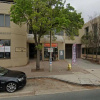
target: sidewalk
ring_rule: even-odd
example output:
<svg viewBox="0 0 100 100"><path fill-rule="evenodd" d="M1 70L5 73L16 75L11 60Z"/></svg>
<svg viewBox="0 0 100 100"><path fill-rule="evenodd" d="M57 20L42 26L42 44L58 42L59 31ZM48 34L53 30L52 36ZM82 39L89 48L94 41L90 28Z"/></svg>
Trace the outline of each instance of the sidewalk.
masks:
<svg viewBox="0 0 100 100"><path fill-rule="evenodd" d="M36 68L35 65L36 65L35 60L30 60L29 64L28 64L25 66L18 67L8 68L12 70L17 70L25 72L27 76L27 78L51 78L59 80L70 83L80 85L85 85L96 86L100 86L100 77L99 72L100 74L100 69L84 69L81 67L79 66L78 68L78 65L72 67L72 68L69 72L67 69L68 64L67 60L53 61L52 66L52 72L49 72L49 61L42 61L40 62L41 68L41 70L40 71L36 71L35 68Z"/></svg>

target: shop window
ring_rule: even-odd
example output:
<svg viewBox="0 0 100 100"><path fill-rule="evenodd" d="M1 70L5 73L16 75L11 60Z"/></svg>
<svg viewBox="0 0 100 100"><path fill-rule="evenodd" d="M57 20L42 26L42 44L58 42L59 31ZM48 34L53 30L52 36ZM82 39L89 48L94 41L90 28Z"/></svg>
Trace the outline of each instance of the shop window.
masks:
<svg viewBox="0 0 100 100"><path fill-rule="evenodd" d="M48 47L44 47L44 58L49 58L50 54L48 51Z"/></svg>
<svg viewBox="0 0 100 100"><path fill-rule="evenodd" d="M11 54L10 51L10 40L0 40L0 59L10 59Z"/></svg>
<svg viewBox="0 0 100 100"><path fill-rule="evenodd" d="M4 58L4 53L2 52L0 52L0 58Z"/></svg>
<svg viewBox="0 0 100 100"><path fill-rule="evenodd" d="M52 53L52 60L57 60L58 58L58 46L57 48L58 44L54 43L52 43L53 52ZM45 60L50 58L50 52L48 52L48 48L50 48L50 44L49 43L45 43L44 46L44 58Z"/></svg>
<svg viewBox="0 0 100 100"><path fill-rule="evenodd" d="M88 35L89 31L89 27L86 27L85 30L85 34Z"/></svg>
<svg viewBox="0 0 100 100"><path fill-rule="evenodd" d="M0 14L0 27L10 27L10 15Z"/></svg>
<svg viewBox="0 0 100 100"><path fill-rule="evenodd" d="M5 58L10 58L10 53L9 52L5 52Z"/></svg>

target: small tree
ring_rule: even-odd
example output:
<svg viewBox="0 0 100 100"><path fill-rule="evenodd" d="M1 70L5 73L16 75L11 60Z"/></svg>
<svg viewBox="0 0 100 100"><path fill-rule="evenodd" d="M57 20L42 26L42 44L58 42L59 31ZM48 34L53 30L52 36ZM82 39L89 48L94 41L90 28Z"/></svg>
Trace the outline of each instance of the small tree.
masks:
<svg viewBox="0 0 100 100"><path fill-rule="evenodd" d="M63 3L62 1L64 0L14 0L15 4L13 5L12 6L10 11L11 15L11 20L15 23L19 25L22 25L23 23L27 23L30 28L31 28L32 32L34 35L35 44L37 49L37 55L36 66L36 70L39 70L40 68L40 49L42 48L40 42L42 36L49 33L53 30L55 29L59 31L64 29L69 32L71 38L72 36L73 38L73 34L76 34L78 29L81 28L84 23L80 13L79 14L77 13L76 12L73 7L68 4L65 8L64 6L65 2Z"/></svg>
<svg viewBox="0 0 100 100"><path fill-rule="evenodd" d="M88 34L84 34L81 38L81 43L85 45L86 51L86 60L88 56L88 50L90 46L91 48L92 38L93 38L91 34L89 32Z"/></svg>
<svg viewBox="0 0 100 100"><path fill-rule="evenodd" d="M93 56L95 51L96 57L96 61L98 58L98 52L100 41L100 32L99 34L100 26L100 17L97 17L93 18L95 17L90 17L91 21L90 19L91 32L92 39L91 46L93 50Z"/></svg>

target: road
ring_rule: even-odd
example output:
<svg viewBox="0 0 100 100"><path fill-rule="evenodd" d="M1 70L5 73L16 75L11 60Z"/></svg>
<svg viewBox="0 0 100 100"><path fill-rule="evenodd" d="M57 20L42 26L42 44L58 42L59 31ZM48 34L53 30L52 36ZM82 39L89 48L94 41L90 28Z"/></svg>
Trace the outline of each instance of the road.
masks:
<svg viewBox="0 0 100 100"><path fill-rule="evenodd" d="M76 91L72 92L60 93L54 94L44 95L30 96L19 97L9 98L0 98L0 100L100 100L100 89L96 89L94 90L89 90L74 92Z"/></svg>

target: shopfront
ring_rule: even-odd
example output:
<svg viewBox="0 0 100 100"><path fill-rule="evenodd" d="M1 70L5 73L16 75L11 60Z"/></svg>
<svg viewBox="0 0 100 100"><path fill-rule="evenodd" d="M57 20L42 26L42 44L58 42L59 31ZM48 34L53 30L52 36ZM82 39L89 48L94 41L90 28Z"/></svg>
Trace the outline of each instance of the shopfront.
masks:
<svg viewBox="0 0 100 100"><path fill-rule="evenodd" d="M56 43L52 43L52 45L51 45L53 50L52 55L52 60L57 60L58 58L58 44ZM50 48L50 43L45 43L44 46L44 60L49 60L50 57L50 53L48 49Z"/></svg>

